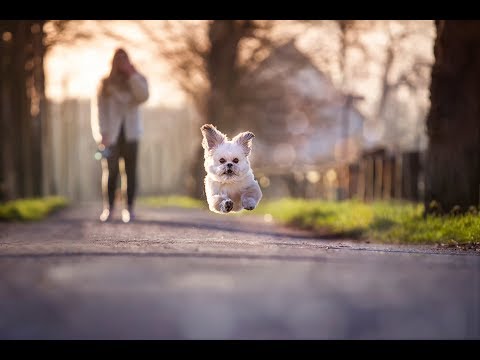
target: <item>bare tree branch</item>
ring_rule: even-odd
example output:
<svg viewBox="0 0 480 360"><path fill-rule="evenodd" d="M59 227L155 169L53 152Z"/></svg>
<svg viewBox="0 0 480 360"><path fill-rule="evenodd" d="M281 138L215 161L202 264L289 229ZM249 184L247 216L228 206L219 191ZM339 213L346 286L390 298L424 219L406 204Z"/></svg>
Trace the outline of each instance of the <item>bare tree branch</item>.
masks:
<svg viewBox="0 0 480 360"><path fill-rule="evenodd" d="M68 43L72 44L77 42L81 40L87 40L91 39L95 35L90 32L80 31L77 29L73 29L75 24L77 26L83 22L82 20L50 20L47 25L47 32L44 41L45 50L48 51L54 46L60 43Z"/></svg>

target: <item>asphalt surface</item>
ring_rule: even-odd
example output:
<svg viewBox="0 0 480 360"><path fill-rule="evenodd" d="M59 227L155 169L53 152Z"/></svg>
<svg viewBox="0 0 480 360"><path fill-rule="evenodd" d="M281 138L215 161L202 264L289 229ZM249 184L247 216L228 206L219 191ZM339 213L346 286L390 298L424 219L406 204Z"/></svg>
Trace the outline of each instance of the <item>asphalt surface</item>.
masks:
<svg viewBox="0 0 480 360"><path fill-rule="evenodd" d="M427 247L381 245L344 239L328 240L315 237L308 233L287 229L257 216L220 215L201 210L139 208L136 222L124 225L119 219L107 224L98 222L98 204L85 204L61 211L41 223L0 223L0 339L480 339L480 253Z"/></svg>

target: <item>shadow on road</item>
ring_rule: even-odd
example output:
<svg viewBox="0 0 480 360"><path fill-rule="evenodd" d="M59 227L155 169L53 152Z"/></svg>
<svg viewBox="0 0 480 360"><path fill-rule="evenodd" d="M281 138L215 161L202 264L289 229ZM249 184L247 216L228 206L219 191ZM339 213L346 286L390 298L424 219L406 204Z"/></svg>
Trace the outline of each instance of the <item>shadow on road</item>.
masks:
<svg viewBox="0 0 480 360"><path fill-rule="evenodd" d="M98 220L72 219L68 219L62 218L54 222L65 224L98 223L99 226L165 226L177 228L195 229L221 231L225 232L251 234L281 238L287 237L302 240L332 240L341 239L345 240L345 234L340 234L330 233L320 234L303 230L298 230L281 226L278 231L272 230L276 225L262 225L257 223L237 222L205 223L190 221L156 220L137 219L127 224L124 223L120 220L113 220L106 223L102 223ZM271 228L266 230L260 227L267 227ZM348 240L355 240L353 238Z"/></svg>

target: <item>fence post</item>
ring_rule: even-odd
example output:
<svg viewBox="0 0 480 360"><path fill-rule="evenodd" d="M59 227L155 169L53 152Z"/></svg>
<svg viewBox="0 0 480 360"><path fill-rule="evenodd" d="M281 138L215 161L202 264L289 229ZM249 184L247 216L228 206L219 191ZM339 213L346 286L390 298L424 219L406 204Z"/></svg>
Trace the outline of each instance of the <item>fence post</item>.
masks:
<svg viewBox="0 0 480 360"><path fill-rule="evenodd" d="M403 167L402 165L403 190L404 198L413 201L418 201L418 183L420 167L420 161L419 152L415 151L403 153L402 158Z"/></svg>
<svg viewBox="0 0 480 360"><path fill-rule="evenodd" d="M393 193L393 189L394 169L394 163L395 163L393 158L389 156L388 156L384 158L383 173L383 188L382 199L387 200L388 200L392 197Z"/></svg>
<svg viewBox="0 0 480 360"><path fill-rule="evenodd" d="M396 153L395 157L394 176L394 198L399 199L403 199L402 182L402 170L403 166L402 161L403 160L401 155Z"/></svg>
<svg viewBox="0 0 480 360"><path fill-rule="evenodd" d="M372 156L368 155L366 158L366 177L365 185L366 189L365 194L365 200L368 201L372 201L374 196L374 160Z"/></svg>
<svg viewBox="0 0 480 360"><path fill-rule="evenodd" d="M373 199L378 200L382 198L383 168L383 162L384 156L383 154L379 154L375 156L374 161L374 194Z"/></svg>
<svg viewBox="0 0 480 360"><path fill-rule="evenodd" d="M357 195L359 199L359 200L364 201L366 196L366 177L367 163L366 159L362 158L359 161L358 183L357 191Z"/></svg>
<svg viewBox="0 0 480 360"><path fill-rule="evenodd" d="M358 196L359 176L360 168L359 164L349 164L348 167L348 198L352 198Z"/></svg>

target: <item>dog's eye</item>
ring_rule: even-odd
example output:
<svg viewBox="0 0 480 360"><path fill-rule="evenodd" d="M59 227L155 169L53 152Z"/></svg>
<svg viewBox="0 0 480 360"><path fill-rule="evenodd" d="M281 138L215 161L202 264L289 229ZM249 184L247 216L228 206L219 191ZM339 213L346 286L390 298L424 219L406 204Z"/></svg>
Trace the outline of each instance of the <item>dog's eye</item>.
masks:
<svg viewBox="0 0 480 360"><path fill-rule="evenodd" d="M222 157L219 161L221 162L219 163L223 163L222 164L226 162L227 161L223 158Z"/></svg>
<svg viewBox="0 0 480 360"><path fill-rule="evenodd" d="M238 158L237 158L233 159L234 164L235 163L238 163L239 162Z"/></svg>

